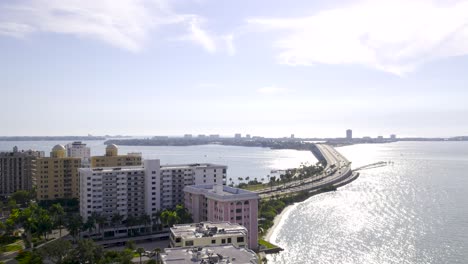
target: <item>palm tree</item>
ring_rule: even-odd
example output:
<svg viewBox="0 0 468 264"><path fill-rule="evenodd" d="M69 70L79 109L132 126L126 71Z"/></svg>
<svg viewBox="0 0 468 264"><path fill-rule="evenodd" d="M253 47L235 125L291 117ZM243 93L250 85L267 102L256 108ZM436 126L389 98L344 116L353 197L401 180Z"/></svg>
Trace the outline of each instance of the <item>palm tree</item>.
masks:
<svg viewBox="0 0 468 264"><path fill-rule="evenodd" d="M119 214L118 212L114 214L113 214L111 218L111 222L113 229L114 235L115 237L115 227L121 224L121 223L124 218L124 216Z"/></svg>
<svg viewBox="0 0 468 264"><path fill-rule="evenodd" d="M94 229L95 231L96 225L96 218L92 215L90 216L89 216L85 224L84 224L87 228L90 233L93 233Z"/></svg>
<svg viewBox="0 0 468 264"><path fill-rule="evenodd" d="M158 210L158 211L152 214L153 219L152 217L153 226L156 225L157 229L158 232L160 229L161 221L161 217L160 219L162 211L163 210Z"/></svg>
<svg viewBox="0 0 468 264"><path fill-rule="evenodd" d="M77 241L77 237L80 233L83 223L81 216L77 215L71 217L70 218L66 223L66 227L73 238L75 243Z"/></svg>
<svg viewBox="0 0 468 264"><path fill-rule="evenodd" d="M147 231L147 225L151 223L151 218L148 214L144 214L139 217L139 222L143 224L144 224L145 228L145 234Z"/></svg>
<svg viewBox="0 0 468 264"><path fill-rule="evenodd" d="M142 247L138 248L137 247L136 253L140 254L139 255L140 260L140 264L142 263L142 255L145 251L144 248L140 248Z"/></svg>
<svg viewBox="0 0 468 264"><path fill-rule="evenodd" d="M156 248L153 250L156 255L156 263L160 264L158 263L160 263L160 254L161 250L160 248Z"/></svg>
<svg viewBox="0 0 468 264"><path fill-rule="evenodd" d="M53 204L49 210L52 216L54 224L54 226L59 228L59 235L61 238L61 231L64 223L64 219L65 213L63 208L58 202L57 204Z"/></svg>
<svg viewBox="0 0 468 264"><path fill-rule="evenodd" d="M98 226L98 231L102 236L101 230L102 232L102 228L107 221L106 217L103 216L98 213L94 212L93 211L92 217L94 214L94 217L95 221Z"/></svg>
<svg viewBox="0 0 468 264"><path fill-rule="evenodd" d="M126 220L126 226L128 231L126 232L130 235L133 235L133 231L132 227L136 225L138 221L139 220L135 217L131 215L129 215Z"/></svg>

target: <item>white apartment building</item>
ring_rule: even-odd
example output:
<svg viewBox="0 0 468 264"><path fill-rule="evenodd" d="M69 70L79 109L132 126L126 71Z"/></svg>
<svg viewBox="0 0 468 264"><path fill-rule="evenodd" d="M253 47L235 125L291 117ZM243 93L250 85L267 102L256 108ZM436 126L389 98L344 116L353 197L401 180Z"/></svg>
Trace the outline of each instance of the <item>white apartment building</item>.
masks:
<svg viewBox="0 0 468 264"><path fill-rule="evenodd" d="M233 244L237 247L247 247L248 239L248 232L245 227L235 223L223 222L219 222L215 223L211 222L203 222L199 223L174 225L170 230L170 247L198 247Z"/></svg>
<svg viewBox="0 0 468 264"><path fill-rule="evenodd" d="M160 167L159 160L144 160L144 167L138 166L99 168L79 168L80 180L80 215L86 220L94 211L110 219L116 212L125 218L129 216L139 216L145 214L151 215L159 209L156 203L160 194L158 190Z"/></svg>
<svg viewBox="0 0 468 264"><path fill-rule="evenodd" d="M80 182L80 214L86 220L94 211L109 218L116 213L125 216L138 216L144 214L150 215L162 209L174 207L179 204L184 204L184 187L202 183L208 184L225 183L227 166L209 164L161 165L158 159L144 161L143 166L102 167L98 168L79 168Z"/></svg>
<svg viewBox="0 0 468 264"><path fill-rule="evenodd" d="M82 162L81 163L83 167L89 167L90 163L91 153L90 147L87 147L86 144L79 141L75 141L77 142L70 143L66 145L67 157L81 158Z"/></svg>
<svg viewBox="0 0 468 264"><path fill-rule="evenodd" d="M161 208L171 208L179 204L184 204L184 194L183 190L185 186L205 184L219 184L226 185L226 176L227 166L204 163L200 164L190 164L168 165L161 166L161 179L162 183L160 187L161 195Z"/></svg>

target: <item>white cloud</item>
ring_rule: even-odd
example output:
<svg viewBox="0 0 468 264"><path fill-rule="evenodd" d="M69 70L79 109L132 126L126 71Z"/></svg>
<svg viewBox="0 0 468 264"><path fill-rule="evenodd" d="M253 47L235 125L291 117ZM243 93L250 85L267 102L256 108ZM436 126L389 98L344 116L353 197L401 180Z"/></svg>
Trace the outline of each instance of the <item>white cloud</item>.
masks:
<svg viewBox="0 0 468 264"><path fill-rule="evenodd" d="M234 44L234 36L233 34L229 34L229 35L224 36L225 43L226 45L227 53L231 56L235 55L236 51Z"/></svg>
<svg viewBox="0 0 468 264"><path fill-rule="evenodd" d="M249 26L263 30L273 30L282 32L280 37L275 41L274 46L279 50L278 59L280 63L290 65L339 64L359 64L396 74L401 75L412 71L425 62L441 58L468 54L468 1L462 1L438 3L431 1L413 0L409 1L395 0L386 1L362 1L343 8L323 11L311 16L299 18L253 18L247 20Z"/></svg>
<svg viewBox="0 0 468 264"><path fill-rule="evenodd" d="M216 45L214 39L210 34L205 31L201 29L201 26L202 22L200 18L196 16L192 16L189 22L191 34L189 35L189 39L200 45L206 50L211 53L212 53L216 52Z"/></svg>
<svg viewBox="0 0 468 264"><path fill-rule="evenodd" d="M256 91L262 94L277 94L282 93L286 91L286 89L278 87L273 86L269 86L265 87L262 87Z"/></svg>
<svg viewBox="0 0 468 264"><path fill-rule="evenodd" d="M0 4L0 34L17 37L24 37L36 32L49 32L67 34L83 37L96 39L121 48L136 52L142 49L149 38L151 30L157 29L166 25L176 25L183 28L191 36L188 40L201 45L209 52L213 52L217 49L212 37L201 28L201 17L191 14L178 14L173 12L165 0L68 0L25 0L6 4Z"/></svg>

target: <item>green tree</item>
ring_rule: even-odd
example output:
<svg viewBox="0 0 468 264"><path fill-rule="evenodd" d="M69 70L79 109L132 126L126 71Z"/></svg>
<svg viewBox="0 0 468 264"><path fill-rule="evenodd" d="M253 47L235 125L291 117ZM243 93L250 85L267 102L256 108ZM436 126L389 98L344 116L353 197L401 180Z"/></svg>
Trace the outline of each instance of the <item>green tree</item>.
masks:
<svg viewBox="0 0 468 264"><path fill-rule="evenodd" d="M38 249L38 253L41 255L44 260L47 260L53 263L59 264L63 262L65 258L69 253L69 252L72 248L72 246L70 242L66 240L62 240L58 239L47 244Z"/></svg>
<svg viewBox="0 0 468 264"><path fill-rule="evenodd" d="M156 212L152 214L152 218L153 226L155 226L157 231L159 231L161 228L161 219L160 219L162 212L162 210L160 210L156 211Z"/></svg>
<svg viewBox="0 0 468 264"><path fill-rule="evenodd" d="M165 226L170 227L174 225L176 223L180 222L180 219L175 211L164 210L161 215L161 220Z"/></svg>
<svg viewBox="0 0 468 264"><path fill-rule="evenodd" d="M136 246L135 242L132 240L130 240L126 242L126 248L132 250L132 251L135 250Z"/></svg>
<svg viewBox="0 0 468 264"><path fill-rule="evenodd" d="M80 234L80 232L83 226L83 221L81 216L77 215L72 215L74 216L69 217L65 225L70 234L73 238L76 243L77 239L77 238Z"/></svg>
<svg viewBox="0 0 468 264"><path fill-rule="evenodd" d="M54 225L55 228L59 228L59 235L61 238L61 232L64 224L65 212L62 206L58 203L54 204L49 208L49 211L52 217Z"/></svg>
<svg viewBox="0 0 468 264"><path fill-rule="evenodd" d="M98 226L98 231L102 236L102 227L107 223L107 219L103 216L98 213L93 212L92 216L94 217L95 221Z"/></svg>
<svg viewBox="0 0 468 264"><path fill-rule="evenodd" d="M137 253L139 254L140 264L142 263L142 255L145 251L144 248L140 248L142 247L138 248L137 247L136 253Z"/></svg>
<svg viewBox="0 0 468 264"><path fill-rule="evenodd" d="M112 264L116 263L123 264L130 264L132 263L133 255L133 251L128 249L124 249L123 251L106 251L104 254L103 259L99 260L99 264Z"/></svg>
<svg viewBox="0 0 468 264"><path fill-rule="evenodd" d="M139 217L139 222L143 224L145 227L145 232L148 232L147 227L150 223L151 225L151 218L148 214L144 214Z"/></svg>
<svg viewBox="0 0 468 264"><path fill-rule="evenodd" d="M102 260L104 256L104 252L102 247L96 244L90 239L86 239L84 240L79 240L76 248L71 251L68 255L64 263L98 263Z"/></svg>
<svg viewBox="0 0 468 264"><path fill-rule="evenodd" d="M136 217L129 215L131 216L128 216L125 222L126 226L128 230L128 236L133 235L133 227L138 224L138 219Z"/></svg>
<svg viewBox="0 0 468 264"><path fill-rule="evenodd" d="M156 255L156 263L159 264L160 262L160 256L161 250L160 248L156 248L153 250Z"/></svg>
<svg viewBox="0 0 468 264"><path fill-rule="evenodd" d="M11 210L19 208L16 201L13 199L9 199L8 202L7 207L11 212Z"/></svg>
<svg viewBox="0 0 468 264"><path fill-rule="evenodd" d="M116 213L112 215L111 220L112 227L113 227L114 235L115 237L115 227L119 226L123 220L124 218L124 216L119 214L120 213Z"/></svg>
<svg viewBox="0 0 468 264"><path fill-rule="evenodd" d="M33 251L34 252L28 251L21 251L23 252L19 252L15 259L19 264L43 264L43 262L42 258L37 252Z"/></svg>
<svg viewBox="0 0 468 264"><path fill-rule="evenodd" d="M18 204L27 206L29 202L31 199L30 194L28 191L22 190L18 190L10 196L10 199L13 200Z"/></svg>
<svg viewBox="0 0 468 264"><path fill-rule="evenodd" d="M42 234L43 235L46 240L47 238L47 234L52 230L53 226L53 221L46 210L40 208L37 212L35 216L36 225L38 234Z"/></svg>
<svg viewBox="0 0 468 264"><path fill-rule="evenodd" d="M182 205L177 205L175 209L175 214L176 212L177 216L180 220L179 219L179 223L192 223L193 221L191 214L188 212L187 208L186 208Z"/></svg>

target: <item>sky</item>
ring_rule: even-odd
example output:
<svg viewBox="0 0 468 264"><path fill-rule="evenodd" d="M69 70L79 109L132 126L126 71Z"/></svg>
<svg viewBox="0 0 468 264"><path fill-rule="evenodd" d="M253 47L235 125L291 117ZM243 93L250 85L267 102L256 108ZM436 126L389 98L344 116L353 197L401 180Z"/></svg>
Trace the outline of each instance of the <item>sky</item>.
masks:
<svg viewBox="0 0 468 264"><path fill-rule="evenodd" d="M352 128L356 137L396 134L400 136L442 137L468 135L468 1L444 0L381 1L337 0L318 1L304 0L285 1L277 0L172 0L1 0L0 8L0 136L88 135L157 135L210 134L232 135L236 133L276 137L295 135L299 137L344 137L346 129Z"/></svg>

